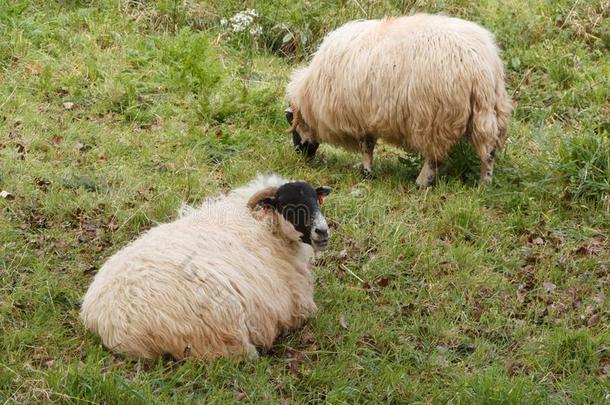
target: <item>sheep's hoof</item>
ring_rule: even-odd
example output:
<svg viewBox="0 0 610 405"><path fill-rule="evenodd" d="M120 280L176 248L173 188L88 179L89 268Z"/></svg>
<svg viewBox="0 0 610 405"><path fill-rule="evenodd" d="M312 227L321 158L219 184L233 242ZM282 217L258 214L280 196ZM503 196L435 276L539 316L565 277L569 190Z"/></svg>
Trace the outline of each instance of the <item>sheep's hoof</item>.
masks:
<svg viewBox="0 0 610 405"><path fill-rule="evenodd" d="M430 176L421 176L420 174L416 180L416 184L421 188L426 188L432 185L432 184L434 180L434 175Z"/></svg>
<svg viewBox="0 0 610 405"><path fill-rule="evenodd" d="M361 174L364 179L370 179L374 178L374 174L373 170L369 168L365 168L362 162L359 163L355 164L354 163L353 168L359 170Z"/></svg>
<svg viewBox="0 0 610 405"><path fill-rule="evenodd" d="M245 349L248 360L254 360L258 358L259 356L259 354L257 350L253 345L249 344L248 344Z"/></svg>
<svg viewBox="0 0 610 405"><path fill-rule="evenodd" d="M371 179L374 177L374 173L371 169L363 168L361 169L361 173L364 179Z"/></svg>
<svg viewBox="0 0 610 405"><path fill-rule="evenodd" d="M479 181L479 186L480 188L484 188L492 184L492 179L491 177L487 177L485 178L481 178Z"/></svg>

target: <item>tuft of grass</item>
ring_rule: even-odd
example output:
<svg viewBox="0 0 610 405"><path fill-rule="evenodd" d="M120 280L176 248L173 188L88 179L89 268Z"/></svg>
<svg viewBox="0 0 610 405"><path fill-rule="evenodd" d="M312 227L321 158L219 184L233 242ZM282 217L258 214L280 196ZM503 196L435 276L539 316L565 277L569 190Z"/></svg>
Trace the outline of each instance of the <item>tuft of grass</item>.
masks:
<svg viewBox="0 0 610 405"><path fill-rule="evenodd" d="M600 134L569 138L562 141L559 148L559 158L557 164L559 179L566 188L566 194L574 198L580 198L601 201L610 199L610 138L608 133L604 131Z"/></svg>
<svg viewBox="0 0 610 405"><path fill-rule="evenodd" d="M457 395L452 398L448 398L451 402L467 404L477 403L480 404L510 404L533 403L553 403L544 386L537 384L526 377L520 376L509 376L500 368L493 367L481 371L467 377L458 379L456 386Z"/></svg>
<svg viewBox="0 0 610 405"><path fill-rule="evenodd" d="M580 372L589 373L594 372L598 369L600 362L600 354L607 350L594 339L587 330L579 330L567 332L563 331L555 331L548 336L544 344L544 356L543 361L546 366L555 373L560 375L567 376ZM607 339L607 336L601 335L600 339Z"/></svg>

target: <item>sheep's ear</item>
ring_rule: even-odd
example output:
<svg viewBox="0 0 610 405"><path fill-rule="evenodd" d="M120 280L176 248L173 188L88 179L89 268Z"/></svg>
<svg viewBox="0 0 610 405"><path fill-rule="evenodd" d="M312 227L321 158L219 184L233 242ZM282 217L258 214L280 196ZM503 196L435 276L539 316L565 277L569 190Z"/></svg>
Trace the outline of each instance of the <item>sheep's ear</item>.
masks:
<svg viewBox="0 0 610 405"><path fill-rule="evenodd" d="M273 200L277 188L273 187L268 187L258 191L251 196L247 203L247 207L251 210L253 210L258 206L262 206L261 202L268 200Z"/></svg>
<svg viewBox="0 0 610 405"><path fill-rule="evenodd" d="M323 186L316 188L316 192L318 200L318 203L321 205L323 203L324 199L324 197L329 195L330 194L332 190L330 187Z"/></svg>
<svg viewBox="0 0 610 405"><path fill-rule="evenodd" d="M264 209L266 210L271 209L276 209L277 205L277 200L272 197L268 197L258 201L258 205Z"/></svg>
<svg viewBox="0 0 610 405"><path fill-rule="evenodd" d="M315 189L316 193L320 198L320 196L324 197L327 196L332 192L332 188L326 186L322 186Z"/></svg>
<svg viewBox="0 0 610 405"><path fill-rule="evenodd" d="M294 116L293 111L291 107L288 107L285 111L286 118L289 124L292 125L293 120Z"/></svg>
<svg viewBox="0 0 610 405"><path fill-rule="evenodd" d="M287 120L290 125L290 128L285 132L289 133L292 132L297 129L298 126L300 122L300 114L298 110L299 109L293 109L290 105L285 111Z"/></svg>

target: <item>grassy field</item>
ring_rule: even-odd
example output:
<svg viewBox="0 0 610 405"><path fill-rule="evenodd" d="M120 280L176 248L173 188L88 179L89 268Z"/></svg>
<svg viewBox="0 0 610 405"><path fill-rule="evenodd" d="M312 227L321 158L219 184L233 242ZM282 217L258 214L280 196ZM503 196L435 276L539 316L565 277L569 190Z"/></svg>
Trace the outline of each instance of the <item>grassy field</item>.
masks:
<svg viewBox="0 0 610 405"><path fill-rule="evenodd" d="M0 403L163 403L244 401L270 403L332 402L508 403L610 403L610 1L483 0L302 2L285 0L253 1L128 0L84 1L0 0L0 369ZM330 249L317 261L315 298L320 311L303 329L280 339L272 350L255 361L134 362L111 355L78 320L79 303L100 264L118 249L156 223L172 220L181 202L194 203L248 181L256 172L274 172L335 188L323 207L334 228ZM414 185L422 158L382 145L376 155L376 178L364 181L354 166L361 158L325 145L311 164L295 156L285 129L283 91L290 71L307 60L325 33L351 19L411 13L417 11L442 12L477 21L496 33L506 65L509 91L516 103L505 148L499 157L493 185L481 191L476 185L479 163L467 144L456 148L433 189L419 190ZM247 8L255 8L259 16L244 32L234 32L229 18Z"/></svg>

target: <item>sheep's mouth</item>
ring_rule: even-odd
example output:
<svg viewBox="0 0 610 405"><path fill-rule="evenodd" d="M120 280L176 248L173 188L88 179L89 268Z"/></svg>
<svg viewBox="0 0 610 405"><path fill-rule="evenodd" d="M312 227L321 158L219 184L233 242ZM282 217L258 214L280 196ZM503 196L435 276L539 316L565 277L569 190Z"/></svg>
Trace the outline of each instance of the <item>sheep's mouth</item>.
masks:
<svg viewBox="0 0 610 405"><path fill-rule="evenodd" d="M325 250L328 247L329 239L327 238L319 240L313 240L312 243L312 247L317 251L321 251Z"/></svg>
<svg viewBox="0 0 610 405"><path fill-rule="evenodd" d="M312 158L314 157L319 146L319 143L312 142L308 141L303 141L301 137L296 130L293 130L293 143L296 151L301 154L305 155L308 158Z"/></svg>

